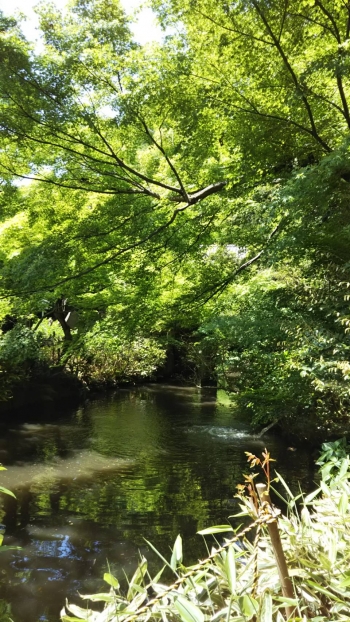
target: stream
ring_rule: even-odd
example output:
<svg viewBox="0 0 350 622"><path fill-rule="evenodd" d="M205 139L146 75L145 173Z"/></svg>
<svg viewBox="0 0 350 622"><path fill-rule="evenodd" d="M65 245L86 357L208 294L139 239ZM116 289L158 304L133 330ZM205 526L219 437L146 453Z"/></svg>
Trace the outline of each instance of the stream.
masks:
<svg viewBox="0 0 350 622"><path fill-rule="evenodd" d="M312 488L315 476L312 459L306 449L290 448L276 436L268 434L261 439L249 432L248 425L236 415L224 395L216 395L215 390L163 385L148 385L132 389L126 389L87 402L78 408L49 405L39 410L29 409L2 419L0 426L0 460L7 470L0 473L0 484L13 491L17 498L0 495L0 522L5 532L4 547L21 547L0 550L0 622L57 622L66 598L80 605L78 592L85 594L109 590L101 578L108 569L120 579L134 571L140 554L146 554L153 569L161 567L144 539L150 540L165 557L170 558L170 550L179 532L184 540L184 563L191 563L205 554L204 542L195 532L210 525L228 522L228 517L239 512L234 489L249 469L244 451L260 454L266 445L276 461L276 467L295 492Z"/></svg>

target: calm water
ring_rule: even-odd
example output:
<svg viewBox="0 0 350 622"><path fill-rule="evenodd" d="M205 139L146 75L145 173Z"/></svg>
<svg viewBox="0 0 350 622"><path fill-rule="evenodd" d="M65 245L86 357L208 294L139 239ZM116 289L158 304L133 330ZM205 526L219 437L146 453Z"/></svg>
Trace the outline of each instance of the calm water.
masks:
<svg viewBox="0 0 350 622"><path fill-rule="evenodd" d="M277 467L292 487L310 488L314 476L310 469L311 458L301 448L292 453L277 437L265 436L263 441L250 434L247 426L234 415L231 407L219 404L214 391L189 388L149 385L92 401L77 409L21 413L21 422L2 423L0 439L0 460L8 469L0 474L0 483L16 492L17 500L3 496L0 501L0 521L6 528L4 544L22 548L0 552L0 622L8 621L10 617L16 622L57 621L66 597L79 604L78 592L90 593L106 589L101 578L109 565L113 573L120 578L134 570L140 550L155 564L155 556L146 546L144 538L149 539L167 558L177 534L181 533L185 543L185 564L204 554L203 542L195 532L206 526L224 522L238 510L234 496L236 484L242 481L242 472L248 471L244 451L261 452L266 444L277 461Z"/></svg>

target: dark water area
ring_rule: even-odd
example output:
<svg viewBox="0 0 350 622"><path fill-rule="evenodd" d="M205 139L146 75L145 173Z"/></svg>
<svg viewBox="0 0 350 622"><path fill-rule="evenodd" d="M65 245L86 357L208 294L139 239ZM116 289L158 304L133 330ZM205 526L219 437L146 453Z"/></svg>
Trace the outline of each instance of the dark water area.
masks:
<svg viewBox="0 0 350 622"><path fill-rule="evenodd" d="M227 403L217 400L215 391L183 387L149 385L141 388L121 390L112 395L91 401L78 408L48 406L44 411L23 410L19 418L2 419L0 426L0 460L8 470L0 473L0 484L15 492L16 498L0 495L0 522L5 528L4 545L22 548L0 551L0 622L11 619L15 622L57 622L66 598L80 605L78 592L87 594L108 589L101 578L108 569L121 579L135 570L140 552L146 554L154 568L159 566L144 539L150 540L167 558L178 532L184 538L184 563L191 563L205 554L204 543L195 532L207 526L228 522L228 517L239 511L234 487L243 480L242 473L248 471L245 450L260 454L266 445L277 462L277 468L294 491L313 488L312 458L306 449L288 450L286 443L273 435L258 439Z"/></svg>

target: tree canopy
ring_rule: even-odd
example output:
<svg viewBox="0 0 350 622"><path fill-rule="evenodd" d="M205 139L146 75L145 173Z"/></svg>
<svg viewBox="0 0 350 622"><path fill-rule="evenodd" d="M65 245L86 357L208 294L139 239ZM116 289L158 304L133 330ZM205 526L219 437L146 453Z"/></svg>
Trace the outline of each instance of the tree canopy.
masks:
<svg viewBox="0 0 350 622"><path fill-rule="evenodd" d="M346 416L349 400L348 327L349 239L349 56L350 8L341 0L219 0L151 0L162 27L173 26L161 44L140 46L132 40L128 20L117 0L75 0L63 15L50 4L39 7L43 44L40 53L27 44L15 20L1 15L0 123L1 227L1 266L2 313L24 318L52 309L56 299L68 299L81 317L72 348L85 348L95 334L155 339L163 348L176 341L201 376L207 368L261 421L309 412L325 425Z"/></svg>

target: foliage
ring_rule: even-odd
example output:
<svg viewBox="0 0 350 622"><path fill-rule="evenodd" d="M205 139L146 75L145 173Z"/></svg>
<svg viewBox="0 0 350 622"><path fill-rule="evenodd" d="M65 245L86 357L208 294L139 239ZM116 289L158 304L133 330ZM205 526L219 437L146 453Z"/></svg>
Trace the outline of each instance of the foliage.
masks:
<svg viewBox="0 0 350 622"><path fill-rule="evenodd" d="M196 383L216 374L220 383L238 394L239 403L257 423L281 418L295 426L307 416L314 425L326 429L346 423L349 407L349 327L350 238L348 201L350 176L349 47L349 6L339 0L239 1L232 4L210 0L151 0L162 26L178 27L162 44L142 47L132 41L129 25L118 0L76 0L66 14L43 4L39 10L43 44L40 54L29 47L14 19L1 16L0 131L4 145L0 155L1 193L1 293L6 303L6 313L29 318L64 298L80 313L80 327L72 339L83 360L97 323L108 313L115 333L135 344L157 339L187 353ZM113 376L114 364L111 359L100 376ZM146 354L142 377L149 368Z"/></svg>
<svg viewBox="0 0 350 622"><path fill-rule="evenodd" d="M13 385L23 380L30 375L31 372L41 364L42 359L39 341L35 333L29 328L22 324L17 324L12 330L0 337L0 400L8 399L11 395Z"/></svg>
<svg viewBox="0 0 350 622"><path fill-rule="evenodd" d="M140 337L130 340L120 335L115 335L113 330L105 330L96 323L92 332L85 335L82 347L79 348L79 343L75 344L72 349L65 353L66 367L89 385L94 383L111 385L121 381L129 381L151 378L164 359L164 351L155 340Z"/></svg>
<svg viewBox="0 0 350 622"><path fill-rule="evenodd" d="M283 621L285 606L294 607L295 613L291 619L306 621L348 620L350 605L348 590L350 545L348 526L350 485L349 457L345 457L331 477L322 478L320 488L308 495L294 497L283 479L278 476L287 496L288 515L278 518L279 528L295 595L294 600L286 599L281 593L275 558L265 526L261 523L253 542L248 534L252 529L243 530L243 535L236 535L231 525L220 525L199 532L204 536L224 537L224 544L215 543L208 558L191 567L184 566L181 536L175 541L170 562L162 557L163 569L152 579L148 572L146 559L142 558L138 568L128 584L126 595L116 579L108 573L103 577L110 587L109 592L82 597L91 602L105 602L103 613L69 604L62 614L62 620L93 620L98 621L154 619L171 620L180 619L186 622L203 622L207 620L246 620ZM160 581L165 567L172 570L175 576L174 583L168 586ZM270 460L267 453L262 462L251 454L247 457L253 466L261 463L266 472ZM252 514L250 500L240 493L243 514ZM339 452L336 443L327 447L328 455ZM302 507L297 509L296 502L302 498ZM271 514L264 518L271 521ZM247 480L254 481L250 475Z"/></svg>

